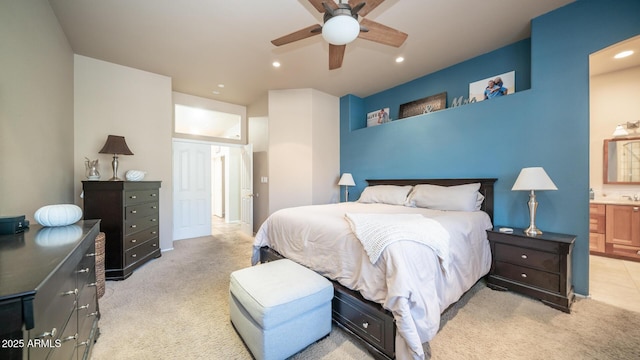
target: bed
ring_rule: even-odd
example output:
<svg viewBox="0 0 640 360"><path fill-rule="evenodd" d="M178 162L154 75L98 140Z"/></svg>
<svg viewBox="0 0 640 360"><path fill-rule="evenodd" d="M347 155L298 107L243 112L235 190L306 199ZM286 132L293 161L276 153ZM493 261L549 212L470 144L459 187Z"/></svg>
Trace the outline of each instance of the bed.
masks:
<svg viewBox="0 0 640 360"><path fill-rule="evenodd" d="M497 179L419 179L367 180L368 185L358 202L297 207L276 211L263 223L256 235L252 263L265 262L285 257L297 262L332 280L335 290L333 302L333 321L361 341L375 357L383 359L422 359L424 355L422 344L432 339L438 331L441 313L458 299L490 270L491 256L485 230L492 228L493 206L493 185Z"/></svg>

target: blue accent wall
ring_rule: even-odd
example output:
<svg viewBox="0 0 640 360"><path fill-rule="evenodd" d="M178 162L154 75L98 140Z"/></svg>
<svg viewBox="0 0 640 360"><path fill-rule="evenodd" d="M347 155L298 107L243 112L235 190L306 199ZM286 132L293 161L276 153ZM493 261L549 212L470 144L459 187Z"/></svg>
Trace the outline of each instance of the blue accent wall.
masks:
<svg viewBox="0 0 640 360"><path fill-rule="evenodd" d="M494 51L365 98L349 95L341 97L341 126L340 143L341 172L353 173L357 185L350 189L350 200L356 199L366 185L366 179L402 178L459 178L496 177L494 224L527 228L529 220L527 192L512 192L511 188L522 167L543 166L559 190L537 192L539 205L535 224L544 231L576 234L577 239L572 258L573 282L576 293L585 295L589 293L589 65L589 55L612 44L640 34L640 0L580 0L532 20L531 38ZM468 96L468 84L473 82L512 70L516 71L516 94L395 121L366 129L366 112L389 106L392 119L397 119L399 104L447 91L449 107L454 97Z"/></svg>

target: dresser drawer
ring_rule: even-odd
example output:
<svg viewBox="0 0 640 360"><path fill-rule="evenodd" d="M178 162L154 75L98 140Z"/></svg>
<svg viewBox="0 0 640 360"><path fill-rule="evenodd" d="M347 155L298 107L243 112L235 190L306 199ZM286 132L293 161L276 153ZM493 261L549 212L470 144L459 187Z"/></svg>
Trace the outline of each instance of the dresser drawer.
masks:
<svg viewBox="0 0 640 360"><path fill-rule="evenodd" d="M159 197L159 189L152 189L150 190L129 190L125 191L125 206L143 203L151 201L158 201Z"/></svg>
<svg viewBox="0 0 640 360"><path fill-rule="evenodd" d="M609 244L610 250L607 252L617 255L621 255L627 258L634 258L640 260L640 247L626 245L618 244Z"/></svg>
<svg viewBox="0 0 640 360"><path fill-rule="evenodd" d="M125 220L129 220L148 216L153 215L157 215L159 212L159 204L156 200L156 202L146 203L127 206L125 208Z"/></svg>
<svg viewBox="0 0 640 360"><path fill-rule="evenodd" d="M517 265L521 265L537 269L553 272L558 272L560 269L560 258L558 254L545 252L498 243L495 246L495 260L498 261L508 262Z"/></svg>
<svg viewBox="0 0 640 360"><path fill-rule="evenodd" d="M159 230L159 226L157 225L152 227L132 234L125 237L125 242L124 246L125 250L127 250L142 244L150 239L158 237Z"/></svg>
<svg viewBox="0 0 640 360"><path fill-rule="evenodd" d="M146 258L150 254L155 251L159 249L159 239L155 238L144 243L140 245L130 249L125 252L125 267L131 266L137 262L142 260Z"/></svg>
<svg viewBox="0 0 640 360"><path fill-rule="evenodd" d="M158 215L154 213L154 215L138 218L133 219L125 221L125 237L136 232L158 225Z"/></svg>
<svg viewBox="0 0 640 360"><path fill-rule="evenodd" d="M556 293L560 293L561 287L559 274L555 274L529 268L499 261L495 261L494 275L513 280L516 282L533 286Z"/></svg>
<svg viewBox="0 0 640 360"><path fill-rule="evenodd" d="M332 310L334 320L351 331L357 336L363 339L391 358L394 356L395 328L393 319L391 314L379 308L358 301L352 296L360 296L350 294L354 291L339 286L335 288L335 295L332 301Z"/></svg>

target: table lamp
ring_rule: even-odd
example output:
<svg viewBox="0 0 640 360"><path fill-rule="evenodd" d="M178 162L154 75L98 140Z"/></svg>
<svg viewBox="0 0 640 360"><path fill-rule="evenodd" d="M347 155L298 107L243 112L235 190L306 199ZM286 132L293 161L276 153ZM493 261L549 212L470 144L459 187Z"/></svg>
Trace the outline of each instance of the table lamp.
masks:
<svg viewBox="0 0 640 360"><path fill-rule="evenodd" d="M112 169L113 167L113 177L108 181L123 181L117 176L118 162L118 155L133 155L130 149L129 149L123 136L108 135L107 141L99 153L104 153L113 154Z"/></svg>
<svg viewBox="0 0 640 360"><path fill-rule="evenodd" d="M349 201L348 200L348 187L351 186L355 186L355 183L351 173L343 173L339 181L338 185L341 186L345 186L345 202Z"/></svg>
<svg viewBox="0 0 640 360"><path fill-rule="evenodd" d="M530 191L528 206L530 214L530 224L528 228L524 230L525 234L532 236L541 235L542 231L537 228L535 224L536 209L538 204L536 200L535 193L536 190L557 190L556 186L542 167L530 167L522 169L512 188L512 191Z"/></svg>

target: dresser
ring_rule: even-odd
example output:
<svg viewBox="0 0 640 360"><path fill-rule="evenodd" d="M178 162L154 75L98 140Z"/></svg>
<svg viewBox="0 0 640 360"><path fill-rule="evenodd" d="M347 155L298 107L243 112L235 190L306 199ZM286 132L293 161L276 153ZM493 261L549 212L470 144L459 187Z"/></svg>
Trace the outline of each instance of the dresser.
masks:
<svg viewBox="0 0 640 360"><path fill-rule="evenodd" d="M492 255L492 264L487 280L487 286L496 290L509 290L521 293L538 299L550 306L568 313L574 300L574 293L571 278L571 256L576 236L571 235L547 232L537 236L529 236L524 233L524 229L514 228L512 233L506 233L498 231L499 227L487 231Z"/></svg>
<svg viewBox="0 0 640 360"><path fill-rule="evenodd" d="M161 181L83 181L84 203L84 219L101 219L101 231L106 234L105 247L105 279L110 280L123 280L130 276L134 270L153 259L161 256L159 241L159 190L161 185Z"/></svg>
<svg viewBox="0 0 640 360"><path fill-rule="evenodd" d="M99 221L92 220L61 227L44 227L33 225L23 233L0 236L0 359L20 360L57 359L88 359L99 332L98 323L99 313L95 267L95 239L99 231Z"/></svg>

